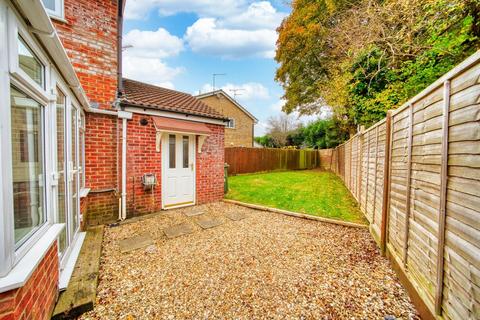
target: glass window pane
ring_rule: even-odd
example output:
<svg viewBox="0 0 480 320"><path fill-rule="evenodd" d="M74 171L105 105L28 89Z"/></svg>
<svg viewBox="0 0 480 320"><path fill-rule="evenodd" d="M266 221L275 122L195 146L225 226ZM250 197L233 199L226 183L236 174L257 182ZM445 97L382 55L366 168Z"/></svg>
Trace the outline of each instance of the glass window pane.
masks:
<svg viewBox="0 0 480 320"><path fill-rule="evenodd" d="M50 9L50 10L55 11L55 4L56 0L42 0L43 4L44 4L45 8Z"/></svg>
<svg viewBox="0 0 480 320"><path fill-rule="evenodd" d="M57 87L56 115L57 127L57 168L59 175L57 193L57 207L58 223L66 223L66 198L65 165L65 105L66 97ZM62 254L67 246L67 228L65 227L59 237L59 249Z"/></svg>
<svg viewBox="0 0 480 320"><path fill-rule="evenodd" d="M37 83L43 88L44 86L44 67L39 60L33 53L31 49L29 48L20 36L18 39L19 67L33 80Z"/></svg>
<svg viewBox="0 0 480 320"><path fill-rule="evenodd" d="M175 168L176 166L176 136L174 135L169 135L169 168Z"/></svg>
<svg viewBox="0 0 480 320"><path fill-rule="evenodd" d="M73 236L77 230L79 226L78 204L78 184L77 173L76 171L73 175L73 179L72 179L70 187L72 191L71 201L72 201L71 205L72 217L72 225L71 223L72 229L71 231Z"/></svg>
<svg viewBox="0 0 480 320"><path fill-rule="evenodd" d="M183 168L188 168L189 164L189 137L187 136L183 136Z"/></svg>
<svg viewBox="0 0 480 320"><path fill-rule="evenodd" d="M71 105L71 161L73 169L71 173L71 180L69 188L71 203L72 225L72 235L75 233L79 226L78 205L78 161L77 157L78 151L77 136L78 132L77 109Z"/></svg>
<svg viewBox="0 0 480 320"><path fill-rule="evenodd" d="M40 226L46 221L46 217L44 207L44 165L43 148L44 144L43 107L37 102L15 88L11 87L11 122L12 156L13 186L14 210L14 232L15 244L19 245ZM21 157L25 160L21 162Z"/></svg>
<svg viewBox="0 0 480 320"><path fill-rule="evenodd" d="M85 178L84 180L85 174L84 175L85 165L85 159L84 155L85 141L85 134L83 130L79 130L79 147L80 147L78 151L79 153L79 163L80 183L80 188L84 188L85 186Z"/></svg>

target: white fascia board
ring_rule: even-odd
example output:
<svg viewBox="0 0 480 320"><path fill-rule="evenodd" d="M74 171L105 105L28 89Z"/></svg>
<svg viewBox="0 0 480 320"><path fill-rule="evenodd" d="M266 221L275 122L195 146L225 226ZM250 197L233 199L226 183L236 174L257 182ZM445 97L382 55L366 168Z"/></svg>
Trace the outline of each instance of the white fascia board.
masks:
<svg viewBox="0 0 480 320"><path fill-rule="evenodd" d="M169 118L178 119L196 122L206 123L220 125L224 126L227 124L223 120L205 117L187 114L173 112L158 110L149 109L138 107L129 106L124 108L124 110L129 112L154 116L157 116Z"/></svg>

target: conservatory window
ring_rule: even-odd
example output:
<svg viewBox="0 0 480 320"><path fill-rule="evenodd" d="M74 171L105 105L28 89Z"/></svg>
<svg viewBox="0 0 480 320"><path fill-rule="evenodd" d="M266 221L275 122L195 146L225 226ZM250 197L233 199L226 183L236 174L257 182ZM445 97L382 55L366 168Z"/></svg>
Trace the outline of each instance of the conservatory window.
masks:
<svg viewBox="0 0 480 320"><path fill-rule="evenodd" d="M28 46L23 39L19 35L18 40L18 58L19 66L33 81L37 83L40 87L45 88L45 67L38 58Z"/></svg>
<svg viewBox="0 0 480 320"><path fill-rule="evenodd" d="M14 237L17 248L28 239L37 230L46 222L45 205L45 177L44 172L45 168L44 153L44 110L43 106L19 90L11 86L11 128L12 150L13 194L14 218Z"/></svg>

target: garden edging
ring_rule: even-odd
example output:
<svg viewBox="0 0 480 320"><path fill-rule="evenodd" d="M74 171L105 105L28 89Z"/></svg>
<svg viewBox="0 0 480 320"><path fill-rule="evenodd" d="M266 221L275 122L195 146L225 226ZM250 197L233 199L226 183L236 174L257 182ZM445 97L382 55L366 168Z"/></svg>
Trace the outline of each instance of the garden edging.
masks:
<svg viewBox="0 0 480 320"><path fill-rule="evenodd" d="M359 228L363 228L368 229L368 225L361 224L357 223L343 221L321 217L295 212L274 208L264 206L255 204L246 203L234 200L227 199L223 199L224 202L238 205L258 210L267 211L295 217L318 221L326 223L334 224L349 227Z"/></svg>

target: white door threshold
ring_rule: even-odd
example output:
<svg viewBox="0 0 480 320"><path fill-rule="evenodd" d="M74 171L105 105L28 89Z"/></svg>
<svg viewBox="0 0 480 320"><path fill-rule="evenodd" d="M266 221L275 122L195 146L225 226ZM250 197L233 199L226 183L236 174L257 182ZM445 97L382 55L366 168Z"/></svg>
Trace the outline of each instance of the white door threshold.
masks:
<svg viewBox="0 0 480 320"><path fill-rule="evenodd" d="M87 232L79 232L76 239L64 268L61 271L59 281L59 291L67 290L66 289L70 280L77 260L83 243Z"/></svg>

